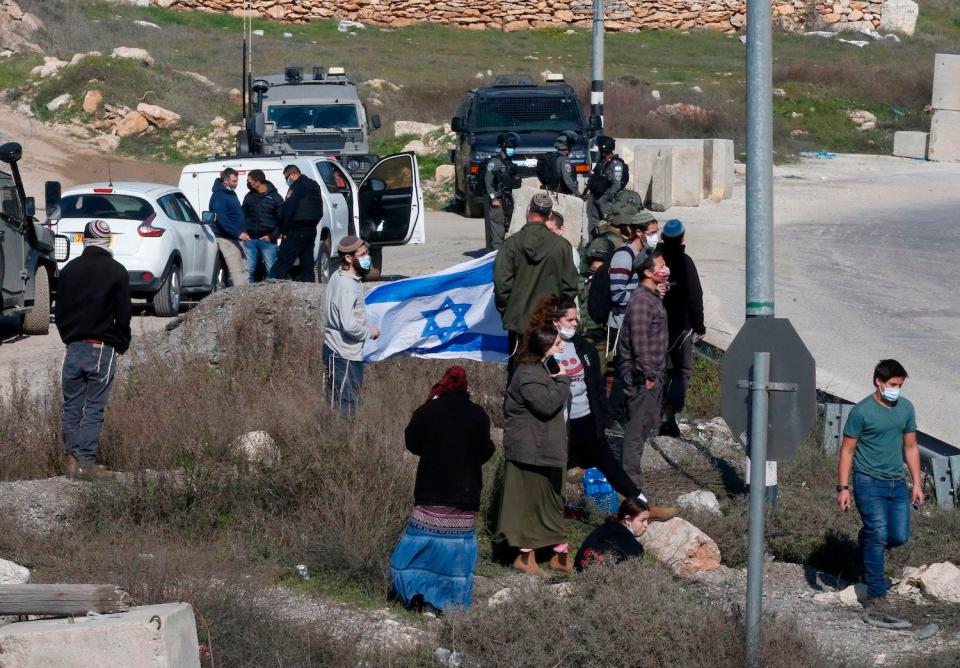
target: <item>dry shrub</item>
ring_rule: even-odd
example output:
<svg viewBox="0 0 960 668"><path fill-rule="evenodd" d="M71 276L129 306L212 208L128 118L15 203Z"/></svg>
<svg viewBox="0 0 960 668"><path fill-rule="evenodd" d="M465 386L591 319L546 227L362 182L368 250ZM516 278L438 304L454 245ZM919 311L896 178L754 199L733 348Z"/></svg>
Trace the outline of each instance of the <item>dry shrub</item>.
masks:
<svg viewBox="0 0 960 668"><path fill-rule="evenodd" d="M482 605L449 616L444 627L442 643L462 653L466 659L491 668L511 666L626 666L634 667L697 666L737 667L746 665L743 630L734 613L705 598L697 589L677 580L661 565L645 559L612 566L596 566L575 578L570 596L560 598L542 582L522 591L513 601L497 607L495 615ZM825 666L812 641L803 635L793 622L780 619L765 625L761 663L765 668Z"/></svg>
<svg viewBox="0 0 960 668"><path fill-rule="evenodd" d="M15 371L11 376L9 386L0 391L0 480L12 480L45 477L55 470L60 458L60 430L62 406L59 378L52 373L48 381L50 390L37 394L32 392L28 379Z"/></svg>

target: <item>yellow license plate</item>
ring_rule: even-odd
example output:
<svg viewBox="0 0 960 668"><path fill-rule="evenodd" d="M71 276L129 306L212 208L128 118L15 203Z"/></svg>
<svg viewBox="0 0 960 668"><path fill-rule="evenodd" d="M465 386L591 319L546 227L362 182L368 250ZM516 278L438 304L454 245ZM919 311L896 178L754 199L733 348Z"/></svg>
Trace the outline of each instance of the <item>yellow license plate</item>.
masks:
<svg viewBox="0 0 960 668"><path fill-rule="evenodd" d="M74 243L81 244L83 243L84 236L83 233L74 233L73 238ZM112 246L112 241L113 235L111 235L108 243Z"/></svg>

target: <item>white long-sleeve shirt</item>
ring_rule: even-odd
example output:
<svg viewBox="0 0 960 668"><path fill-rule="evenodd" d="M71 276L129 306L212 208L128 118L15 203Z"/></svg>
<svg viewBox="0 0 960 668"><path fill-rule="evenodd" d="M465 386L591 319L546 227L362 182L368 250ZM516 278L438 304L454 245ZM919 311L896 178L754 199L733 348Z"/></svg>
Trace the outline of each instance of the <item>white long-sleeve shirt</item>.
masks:
<svg viewBox="0 0 960 668"><path fill-rule="evenodd" d="M355 361L362 361L363 344L370 336L370 331L367 326L364 293L360 277L339 268L331 277L326 287L324 299L325 329L324 343L340 358Z"/></svg>

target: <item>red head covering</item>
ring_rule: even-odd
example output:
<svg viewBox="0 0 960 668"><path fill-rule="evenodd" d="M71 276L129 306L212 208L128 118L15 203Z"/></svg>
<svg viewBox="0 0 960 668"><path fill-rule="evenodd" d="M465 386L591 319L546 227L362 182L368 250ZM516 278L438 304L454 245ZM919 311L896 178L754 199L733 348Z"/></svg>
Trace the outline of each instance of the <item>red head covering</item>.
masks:
<svg viewBox="0 0 960 668"><path fill-rule="evenodd" d="M426 401L428 402L441 395L453 392L467 390L468 384L465 368L455 365L448 368L439 382L432 387Z"/></svg>

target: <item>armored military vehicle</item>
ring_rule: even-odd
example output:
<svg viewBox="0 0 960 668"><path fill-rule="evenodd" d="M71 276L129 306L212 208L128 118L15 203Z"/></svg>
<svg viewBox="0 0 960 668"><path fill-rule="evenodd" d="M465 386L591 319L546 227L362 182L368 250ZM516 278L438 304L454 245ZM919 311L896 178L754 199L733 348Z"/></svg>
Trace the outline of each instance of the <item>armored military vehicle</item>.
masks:
<svg viewBox="0 0 960 668"><path fill-rule="evenodd" d="M0 170L0 275L1 315L20 315L23 333L35 335L47 334L49 329L52 286L58 260L65 260L69 250L68 239L56 235L36 220L36 207L34 198L26 196L22 180L17 165L22 156L22 146L11 141L0 146L0 161L9 166L10 173Z"/></svg>
<svg viewBox="0 0 960 668"><path fill-rule="evenodd" d="M249 84L249 106L245 118L245 127L237 136L237 157L252 157L321 155L333 157L343 165L357 182L376 164L378 158L370 153L369 132L380 127L379 115L368 116L355 84L348 79L343 68L331 67L325 71L320 67L314 67L312 77L305 77L302 66L285 67L283 74L253 77Z"/></svg>

